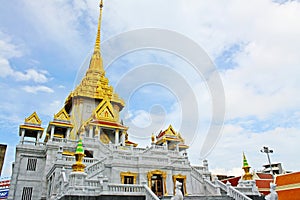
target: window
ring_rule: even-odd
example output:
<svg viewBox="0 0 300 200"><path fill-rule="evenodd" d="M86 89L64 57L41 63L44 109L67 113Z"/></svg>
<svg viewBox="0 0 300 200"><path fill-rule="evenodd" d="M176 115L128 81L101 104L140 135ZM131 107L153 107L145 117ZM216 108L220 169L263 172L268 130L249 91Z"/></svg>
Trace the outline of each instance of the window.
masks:
<svg viewBox="0 0 300 200"><path fill-rule="evenodd" d="M30 159L29 157L27 164L27 171L35 171L36 169L36 167L37 159Z"/></svg>
<svg viewBox="0 0 300 200"><path fill-rule="evenodd" d="M22 200L31 200L32 198L32 192L33 188L31 187L24 187L23 189L22 196Z"/></svg>
<svg viewBox="0 0 300 200"><path fill-rule="evenodd" d="M124 184L134 184L134 176L124 176Z"/></svg>

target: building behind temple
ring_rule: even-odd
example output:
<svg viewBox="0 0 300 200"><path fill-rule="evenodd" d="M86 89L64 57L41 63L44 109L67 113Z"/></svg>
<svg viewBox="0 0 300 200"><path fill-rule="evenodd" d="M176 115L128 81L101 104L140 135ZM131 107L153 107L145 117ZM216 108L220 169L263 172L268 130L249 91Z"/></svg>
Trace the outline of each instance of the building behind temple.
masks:
<svg viewBox="0 0 300 200"><path fill-rule="evenodd" d="M103 5L101 1L97 34L94 51L91 57L88 70L80 83L68 96L63 107L54 115L53 120L48 123L48 127L41 127L41 120L36 112L32 113L19 128L20 141L16 148L15 160L12 173L10 190L8 199L78 199L112 199L116 197L120 199L157 199L161 197L167 198L174 195L176 180L182 183L182 193L190 198L207 197L221 199L231 199L228 195L232 196L237 195L244 196L243 194L217 180L211 180L211 175L208 169L208 164L205 159L202 166L191 166L186 151L189 147L185 144L184 133L180 134L171 125L162 131L158 130L156 135L152 135L147 148L139 147L137 143L129 140L129 128L120 120L119 115L125 105L124 101L115 93L105 74L100 48L100 37L102 10Z"/></svg>

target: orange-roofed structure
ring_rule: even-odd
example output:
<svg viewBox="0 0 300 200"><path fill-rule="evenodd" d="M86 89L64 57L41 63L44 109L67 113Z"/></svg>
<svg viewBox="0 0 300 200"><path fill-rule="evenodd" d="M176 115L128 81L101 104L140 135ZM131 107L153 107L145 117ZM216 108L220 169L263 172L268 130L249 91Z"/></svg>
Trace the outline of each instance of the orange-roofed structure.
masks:
<svg viewBox="0 0 300 200"><path fill-rule="evenodd" d="M276 186L277 184L276 191L278 194L278 199L281 200L293 200L300 199L300 172L293 172L295 173L284 174L276 176L275 180Z"/></svg>

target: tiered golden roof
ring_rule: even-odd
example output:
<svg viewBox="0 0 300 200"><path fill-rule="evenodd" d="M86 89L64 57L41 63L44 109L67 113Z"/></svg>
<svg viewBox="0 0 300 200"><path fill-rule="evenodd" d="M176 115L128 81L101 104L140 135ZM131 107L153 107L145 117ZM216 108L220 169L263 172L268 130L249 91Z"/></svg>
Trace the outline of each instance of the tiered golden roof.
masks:
<svg viewBox="0 0 300 200"><path fill-rule="evenodd" d="M70 93L70 94L66 100L65 104L67 105L71 103L72 99L75 97L85 97L89 98L102 100L103 99L108 99L112 102L119 104L121 109L125 106L124 101L113 91L113 87L109 85L109 80L105 77L105 73L103 65L103 60L101 54L100 47L101 25L102 15L103 1L101 0L100 5L100 12L98 24L98 28L96 40L93 54L90 61L89 67L85 75L80 84L76 87L74 91Z"/></svg>

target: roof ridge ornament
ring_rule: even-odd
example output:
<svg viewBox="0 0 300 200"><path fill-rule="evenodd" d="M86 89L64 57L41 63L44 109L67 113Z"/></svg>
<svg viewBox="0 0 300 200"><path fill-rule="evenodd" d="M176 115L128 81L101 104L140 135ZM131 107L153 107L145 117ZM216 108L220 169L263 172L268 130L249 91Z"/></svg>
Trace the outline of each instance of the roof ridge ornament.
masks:
<svg viewBox="0 0 300 200"><path fill-rule="evenodd" d="M100 47L101 39L101 30L102 16L103 0L101 0L100 3L99 8L100 6L100 13L98 21L98 27L96 39L94 50L94 54L97 53L99 53L101 55Z"/></svg>

